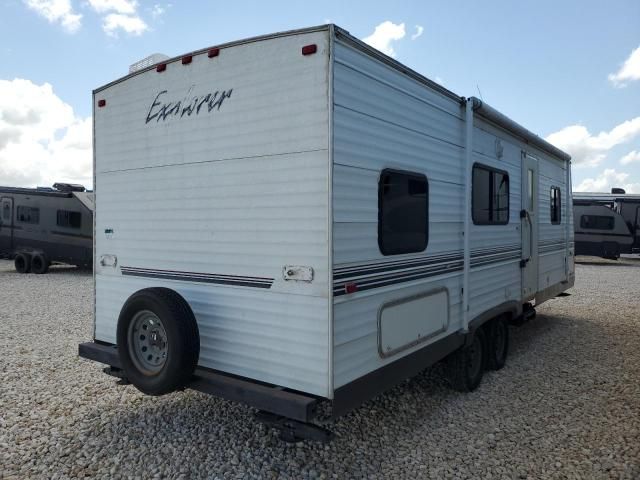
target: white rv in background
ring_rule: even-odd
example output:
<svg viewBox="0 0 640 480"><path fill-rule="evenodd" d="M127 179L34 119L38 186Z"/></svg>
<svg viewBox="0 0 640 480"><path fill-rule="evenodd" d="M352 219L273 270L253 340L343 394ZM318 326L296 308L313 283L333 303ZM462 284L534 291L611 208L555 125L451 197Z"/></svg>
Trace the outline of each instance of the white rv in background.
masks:
<svg viewBox="0 0 640 480"><path fill-rule="evenodd" d="M125 378L145 393L162 394L185 386L247 403L263 411L260 418L280 428L285 438L327 438L327 432L312 424L318 403L328 401L337 416L447 356L452 385L463 392L477 388L484 369L502 367L508 351L508 322L531 313L533 307L573 286L574 280L570 157L477 99L461 97L386 56L332 24L238 41L194 52L133 73L94 91L95 215L95 341L80 345L80 355L110 365L109 373Z"/></svg>

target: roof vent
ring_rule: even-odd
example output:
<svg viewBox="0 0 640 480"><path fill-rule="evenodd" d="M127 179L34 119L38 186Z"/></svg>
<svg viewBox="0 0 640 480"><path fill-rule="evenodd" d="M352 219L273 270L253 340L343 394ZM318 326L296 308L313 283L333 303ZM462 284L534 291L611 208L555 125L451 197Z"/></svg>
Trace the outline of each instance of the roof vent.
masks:
<svg viewBox="0 0 640 480"><path fill-rule="evenodd" d="M83 185L66 183L54 183L53 188L59 191L64 192L83 192L85 191L85 187Z"/></svg>
<svg viewBox="0 0 640 480"><path fill-rule="evenodd" d="M626 191L622 188L612 188L611 190L611 194L626 194Z"/></svg>
<svg viewBox="0 0 640 480"><path fill-rule="evenodd" d="M155 53L141 60L130 65L129 70L130 74L146 68L151 66L157 63L163 62L169 59L170 57L166 55L159 53Z"/></svg>

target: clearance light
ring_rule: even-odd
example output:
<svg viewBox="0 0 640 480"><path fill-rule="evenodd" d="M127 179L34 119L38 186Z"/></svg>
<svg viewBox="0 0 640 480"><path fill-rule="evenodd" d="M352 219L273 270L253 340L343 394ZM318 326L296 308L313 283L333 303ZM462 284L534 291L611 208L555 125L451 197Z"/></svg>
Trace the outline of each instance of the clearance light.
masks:
<svg viewBox="0 0 640 480"><path fill-rule="evenodd" d="M157 72L161 72L165 71L167 66L166 63L162 63L157 65L156 70Z"/></svg>
<svg viewBox="0 0 640 480"><path fill-rule="evenodd" d="M345 285L345 292L348 294L354 293L358 291L358 287L357 284L353 283L348 283L346 284Z"/></svg>
<svg viewBox="0 0 640 480"><path fill-rule="evenodd" d="M182 63L183 65L190 64L192 61L192 55L187 55L183 57L182 58Z"/></svg>
<svg viewBox="0 0 640 480"><path fill-rule="evenodd" d="M98 102L98 107L102 107L106 106L106 100L104 99L100 99Z"/></svg>
<svg viewBox="0 0 640 480"><path fill-rule="evenodd" d="M208 51L208 57L211 58L216 57L219 55L220 51L220 49L218 48L213 48Z"/></svg>
<svg viewBox="0 0 640 480"><path fill-rule="evenodd" d="M315 44L311 44L303 47L302 48L302 54L304 55L308 55L315 54L317 51L317 45Z"/></svg>

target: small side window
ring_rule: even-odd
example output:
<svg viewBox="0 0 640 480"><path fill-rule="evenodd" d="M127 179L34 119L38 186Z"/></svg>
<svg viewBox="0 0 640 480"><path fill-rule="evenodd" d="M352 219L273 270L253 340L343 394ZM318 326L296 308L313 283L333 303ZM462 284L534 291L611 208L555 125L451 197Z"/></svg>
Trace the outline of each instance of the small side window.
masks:
<svg viewBox="0 0 640 480"><path fill-rule="evenodd" d="M614 230L615 220L613 216L589 215L582 215L580 221L580 228L603 230Z"/></svg>
<svg viewBox="0 0 640 480"><path fill-rule="evenodd" d="M378 240L380 251L385 255L390 255L420 252L426 249L428 241L428 184L426 176L415 173L391 170L383 170L379 182L379 207Z"/></svg>
<svg viewBox="0 0 640 480"><path fill-rule="evenodd" d="M81 228L81 213L75 211L57 210L57 225L61 227L74 228Z"/></svg>
<svg viewBox="0 0 640 480"><path fill-rule="evenodd" d="M550 194L550 219L552 224L561 224L561 192L560 188L556 187L551 187Z"/></svg>
<svg viewBox="0 0 640 480"><path fill-rule="evenodd" d="M11 212L10 208L9 203L4 203L3 208L3 219L9 221L10 221L11 217Z"/></svg>
<svg viewBox="0 0 640 480"><path fill-rule="evenodd" d="M497 170L487 166L477 164L473 166L472 181L472 215L473 223L477 225L506 225L509 221L509 177L507 172Z"/></svg>
<svg viewBox="0 0 640 480"><path fill-rule="evenodd" d="M39 224L39 209L37 208L22 206L17 206L17 221L24 223L33 224Z"/></svg>

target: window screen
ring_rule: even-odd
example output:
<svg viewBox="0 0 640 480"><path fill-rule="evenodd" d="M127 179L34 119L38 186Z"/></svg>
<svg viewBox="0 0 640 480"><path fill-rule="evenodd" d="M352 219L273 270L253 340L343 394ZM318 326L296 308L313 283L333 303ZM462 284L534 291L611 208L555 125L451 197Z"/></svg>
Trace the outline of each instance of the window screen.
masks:
<svg viewBox="0 0 640 480"><path fill-rule="evenodd" d="M427 178L420 174L390 170L384 170L381 175L379 183L379 207L378 240L380 250L385 255L391 255L424 251L428 241L428 185Z"/></svg>
<svg viewBox="0 0 640 480"><path fill-rule="evenodd" d="M39 209L37 208L22 206L17 206L17 220L22 223L39 224Z"/></svg>
<svg viewBox="0 0 640 480"><path fill-rule="evenodd" d="M550 194L550 219L552 224L561 224L561 192L560 188L556 187L551 187Z"/></svg>
<svg viewBox="0 0 640 480"><path fill-rule="evenodd" d="M57 225L62 227L77 228L81 228L81 213L75 211L57 210Z"/></svg>
<svg viewBox="0 0 640 480"><path fill-rule="evenodd" d="M581 217L580 224L581 228L593 229L606 230L613 230L615 222L614 217L610 216L588 215L582 215Z"/></svg>
<svg viewBox="0 0 640 480"><path fill-rule="evenodd" d="M484 225L491 224L507 224L509 220L509 178L507 173L481 165L474 165L472 179L472 216L474 224Z"/></svg>

